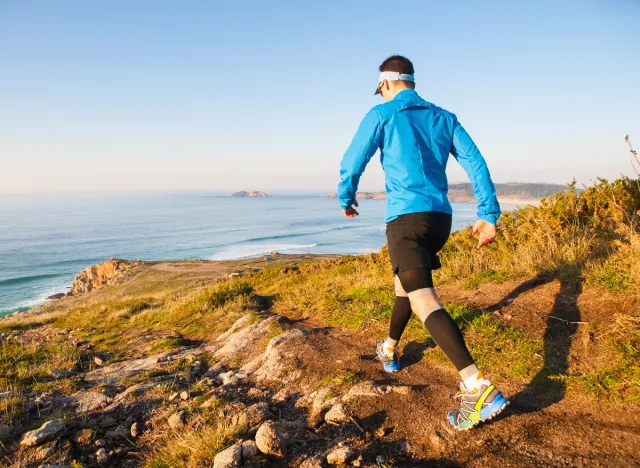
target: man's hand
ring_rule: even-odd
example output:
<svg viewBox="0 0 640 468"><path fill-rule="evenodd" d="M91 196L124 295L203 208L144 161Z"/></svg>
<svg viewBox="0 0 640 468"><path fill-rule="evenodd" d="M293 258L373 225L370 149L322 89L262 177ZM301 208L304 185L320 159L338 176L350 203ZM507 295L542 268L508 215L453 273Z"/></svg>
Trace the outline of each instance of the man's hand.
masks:
<svg viewBox="0 0 640 468"><path fill-rule="evenodd" d="M473 227L469 237L473 237L477 234L479 234L478 240L478 249L487 244L495 240L496 236L496 227L495 225L483 220L477 220Z"/></svg>
<svg viewBox="0 0 640 468"><path fill-rule="evenodd" d="M353 206L357 207L358 207L358 203L359 202L355 201L352 207L350 207L344 210L343 209L344 215L348 218L353 218L359 215L358 211L356 211L353 207Z"/></svg>

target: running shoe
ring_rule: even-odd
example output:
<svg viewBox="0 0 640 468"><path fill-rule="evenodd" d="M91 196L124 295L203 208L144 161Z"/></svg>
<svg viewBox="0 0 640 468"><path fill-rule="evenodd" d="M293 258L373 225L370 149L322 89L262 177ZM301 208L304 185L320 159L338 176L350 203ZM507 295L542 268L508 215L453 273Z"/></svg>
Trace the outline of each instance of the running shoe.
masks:
<svg viewBox="0 0 640 468"><path fill-rule="evenodd" d="M384 371L389 372L395 372L401 370L398 353L396 352L390 355L385 352L384 347L384 340L377 343L376 347L377 353L378 358L382 361Z"/></svg>
<svg viewBox="0 0 640 468"><path fill-rule="evenodd" d="M496 388L493 384L486 384L481 386L479 390L468 391L462 382L460 384L460 391L455 397L461 399L461 404L460 409L449 411L448 416L449 421L454 428L458 430L467 430L479 423L490 419L501 413L510 402Z"/></svg>

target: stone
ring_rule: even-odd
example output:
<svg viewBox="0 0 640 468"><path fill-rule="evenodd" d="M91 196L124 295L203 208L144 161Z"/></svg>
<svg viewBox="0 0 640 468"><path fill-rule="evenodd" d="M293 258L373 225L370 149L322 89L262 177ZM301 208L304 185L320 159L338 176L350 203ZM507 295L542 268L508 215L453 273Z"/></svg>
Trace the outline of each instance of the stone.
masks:
<svg viewBox="0 0 640 468"><path fill-rule="evenodd" d="M99 439L95 441L95 445L99 447L103 447L106 446L106 441L103 439Z"/></svg>
<svg viewBox="0 0 640 468"><path fill-rule="evenodd" d="M37 446L60 435L66 428L66 421L61 419L56 419L45 423L38 429L25 433L19 445L27 447Z"/></svg>
<svg viewBox="0 0 640 468"><path fill-rule="evenodd" d="M221 373L215 378L224 386L229 386L236 385L247 378L246 374L241 372L229 371L227 372Z"/></svg>
<svg viewBox="0 0 640 468"><path fill-rule="evenodd" d="M284 437L276 424L270 420L261 425L256 434L255 442L258 448L263 454L279 458L286 456L286 443Z"/></svg>
<svg viewBox="0 0 640 468"><path fill-rule="evenodd" d="M333 405L326 414L324 418L326 422L340 424L345 423L350 421L350 418L343 404L338 402L337 404Z"/></svg>
<svg viewBox="0 0 640 468"><path fill-rule="evenodd" d="M300 465L300 468L322 468L325 457L322 455L318 454L318 455L313 456L304 460Z"/></svg>
<svg viewBox="0 0 640 468"><path fill-rule="evenodd" d="M55 451L54 445L50 445L48 446L43 446L38 448L35 452L35 458L39 460L43 460L47 458L52 455Z"/></svg>
<svg viewBox="0 0 640 468"><path fill-rule="evenodd" d="M322 421L326 411L339 401L331 388L323 388L316 392L313 400L311 412L309 418L310 425L314 427L319 425Z"/></svg>
<svg viewBox="0 0 640 468"><path fill-rule="evenodd" d="M130 431L127 427L120 425L114 429L110 430L105 433L105 436L107 439L126 438L130 435Z"/></svg>
<svg viewBox="0 0 640 468"><path fill-rule="evenodd" d="M247 440L242 442L241 446L242 452L242 462L246 462L253 459L258 453L258 448L256 443L252 440Z"/></svg>
<svg viewBox="0 0 640 468"><path fill-rule="evenodd" d="M49 373L55 379L62 379L71 378L77 376L79 373L76 371L72 370L54 369L53 369L49 371Z"/></svg>
<svg viewBox="0 0 640 468"><path fill-rule="evenodd" d="M185 401L189 399L189 393L186 391L184 391L180 393L180 399Z"/></svg>
<svg viewBox="0 0 640 468"><path fill-rule="evenodd" d="M105 361L104 360L101 356L95 355L93 358L94 365L101 366L103 365Z"/></svg>
<svg viewBox="0 0 640 468"><path fill-rule="evenodd" d="M179 393L176 392L176 393L171 394L168 398L169 401L173 401L179 397Z"/></svg>
<svg viewBox="0 0 640 468"><path fill-rule="evenodd" d="M347 447L339 447L332 450L327 456L327 463L334 465L345 464L357 458L357 454L351 449Z"/></svg>
<svg viewBox="0 0 640 468"><path fill-rule="evenodd" d="M103 428L107 428L111 427L116 426L118 422L117 421L114 417L107 415L102 418L98 421L96 425L99 427Z"/></svg>
<svg viewBox="0 0 640 468"><path fill-rule="evenodd" d="M214 461L213 468L239 468L242 463L242 446L235 444L220 452L215 456Z"/></svg>
<svg viewBox="0 0 640 468"><path fill-rule="evenodd" d="M80 429L74 432L71 436L71 440L75 443L81 445L85 445L89 444L95 435L95 431L86 427L85 429Z"/></svg>
<svg viewBox="0 0 640 468"><path fill-rule="evenodd" d="M233 421L240 425L244 425L254 430L265 421L274 418L274 416L269 409L269 405L265 402L260 402L248 407L240 407L240 410L232 420Z"/></svg>
<svg viewBox="0 0 640 468"><path fill-rule="evenodd" d="M104 448L100 448L96 453L96 460L98 464L105 464L107 463L109 459L109 455L108 454Z"/></svg>
<svg viewBox="0 0 640 468"><path fill-rule="evenodd" d="M0 441L4 441L8 440L11 436L12 430L10 426L2 424L0 424Z"/></svg>
<svg viewBox="0 0 640 468"><path fill-rule="evenodd" d="M137 422L135 422L131 425L130 430L130 435L135 438L142 434L143 430L143 428L141 424Z"/></svg>
<svg viewBox="0 0 640 468"><path fill-rule="evenodd" d="M70 396L70 397L76 406L76 413L79 414L94 412L104 408L113 400L100 392L92 391L80 391Z"/></svg>
<svg viewBox="0 0 640 468"><path fill-rule="evenodd" d="M186 414L184 411L180 411L171 415L168 419L168 423L171 428L176 429L181 428L186 422Z"/></svg>

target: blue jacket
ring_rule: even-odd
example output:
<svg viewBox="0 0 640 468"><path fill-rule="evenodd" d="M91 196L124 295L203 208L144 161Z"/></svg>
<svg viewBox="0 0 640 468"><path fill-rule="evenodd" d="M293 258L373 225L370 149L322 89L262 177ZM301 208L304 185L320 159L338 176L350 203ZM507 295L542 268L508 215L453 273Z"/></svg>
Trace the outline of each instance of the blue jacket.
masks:
<svg viewBox="0 0 640 468"><path fill-rule="evenodd" d="M478 205L478 218L495 224L501 212L489 171L483 157L468 134L460 124L455 115L422 99L414 90L408 89L397 94L392 101L375 106L364 118L351 144L342 159L337 196L343 209L350 207L355 201L359 180L372 156L380 149L380 160L384 171L387 200L385 219L387 223L404 214L418 212L433 211L451 214L452 209L447 197L448 183L445 170L450 152L457 160L468 174Z"/></svg>

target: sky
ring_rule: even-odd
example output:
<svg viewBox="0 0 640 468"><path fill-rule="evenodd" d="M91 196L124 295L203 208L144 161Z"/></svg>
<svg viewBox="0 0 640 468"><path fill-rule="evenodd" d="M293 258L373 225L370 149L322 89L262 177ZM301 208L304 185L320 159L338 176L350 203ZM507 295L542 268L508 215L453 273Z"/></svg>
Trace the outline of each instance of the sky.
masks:
<svg viewBox="0 0 640 468"><path fill-rule="evenodd" d="M633 174L625 134L640 148L640 0L489 1L267 1L57 1L0 0L0 193L101 192L149 190L262 190L268 192L335 192L341 158L363 116L382 99L374 95L380 61L392 54L407 55L415 64L417 90L423 98L456 114L484 154L495 182L544 182L588 184L598 177L610 178ZM361 180L361 190L383 190L385 179L375 156ZM448 169L450 183L468 179L452 157Z"/></svg>

